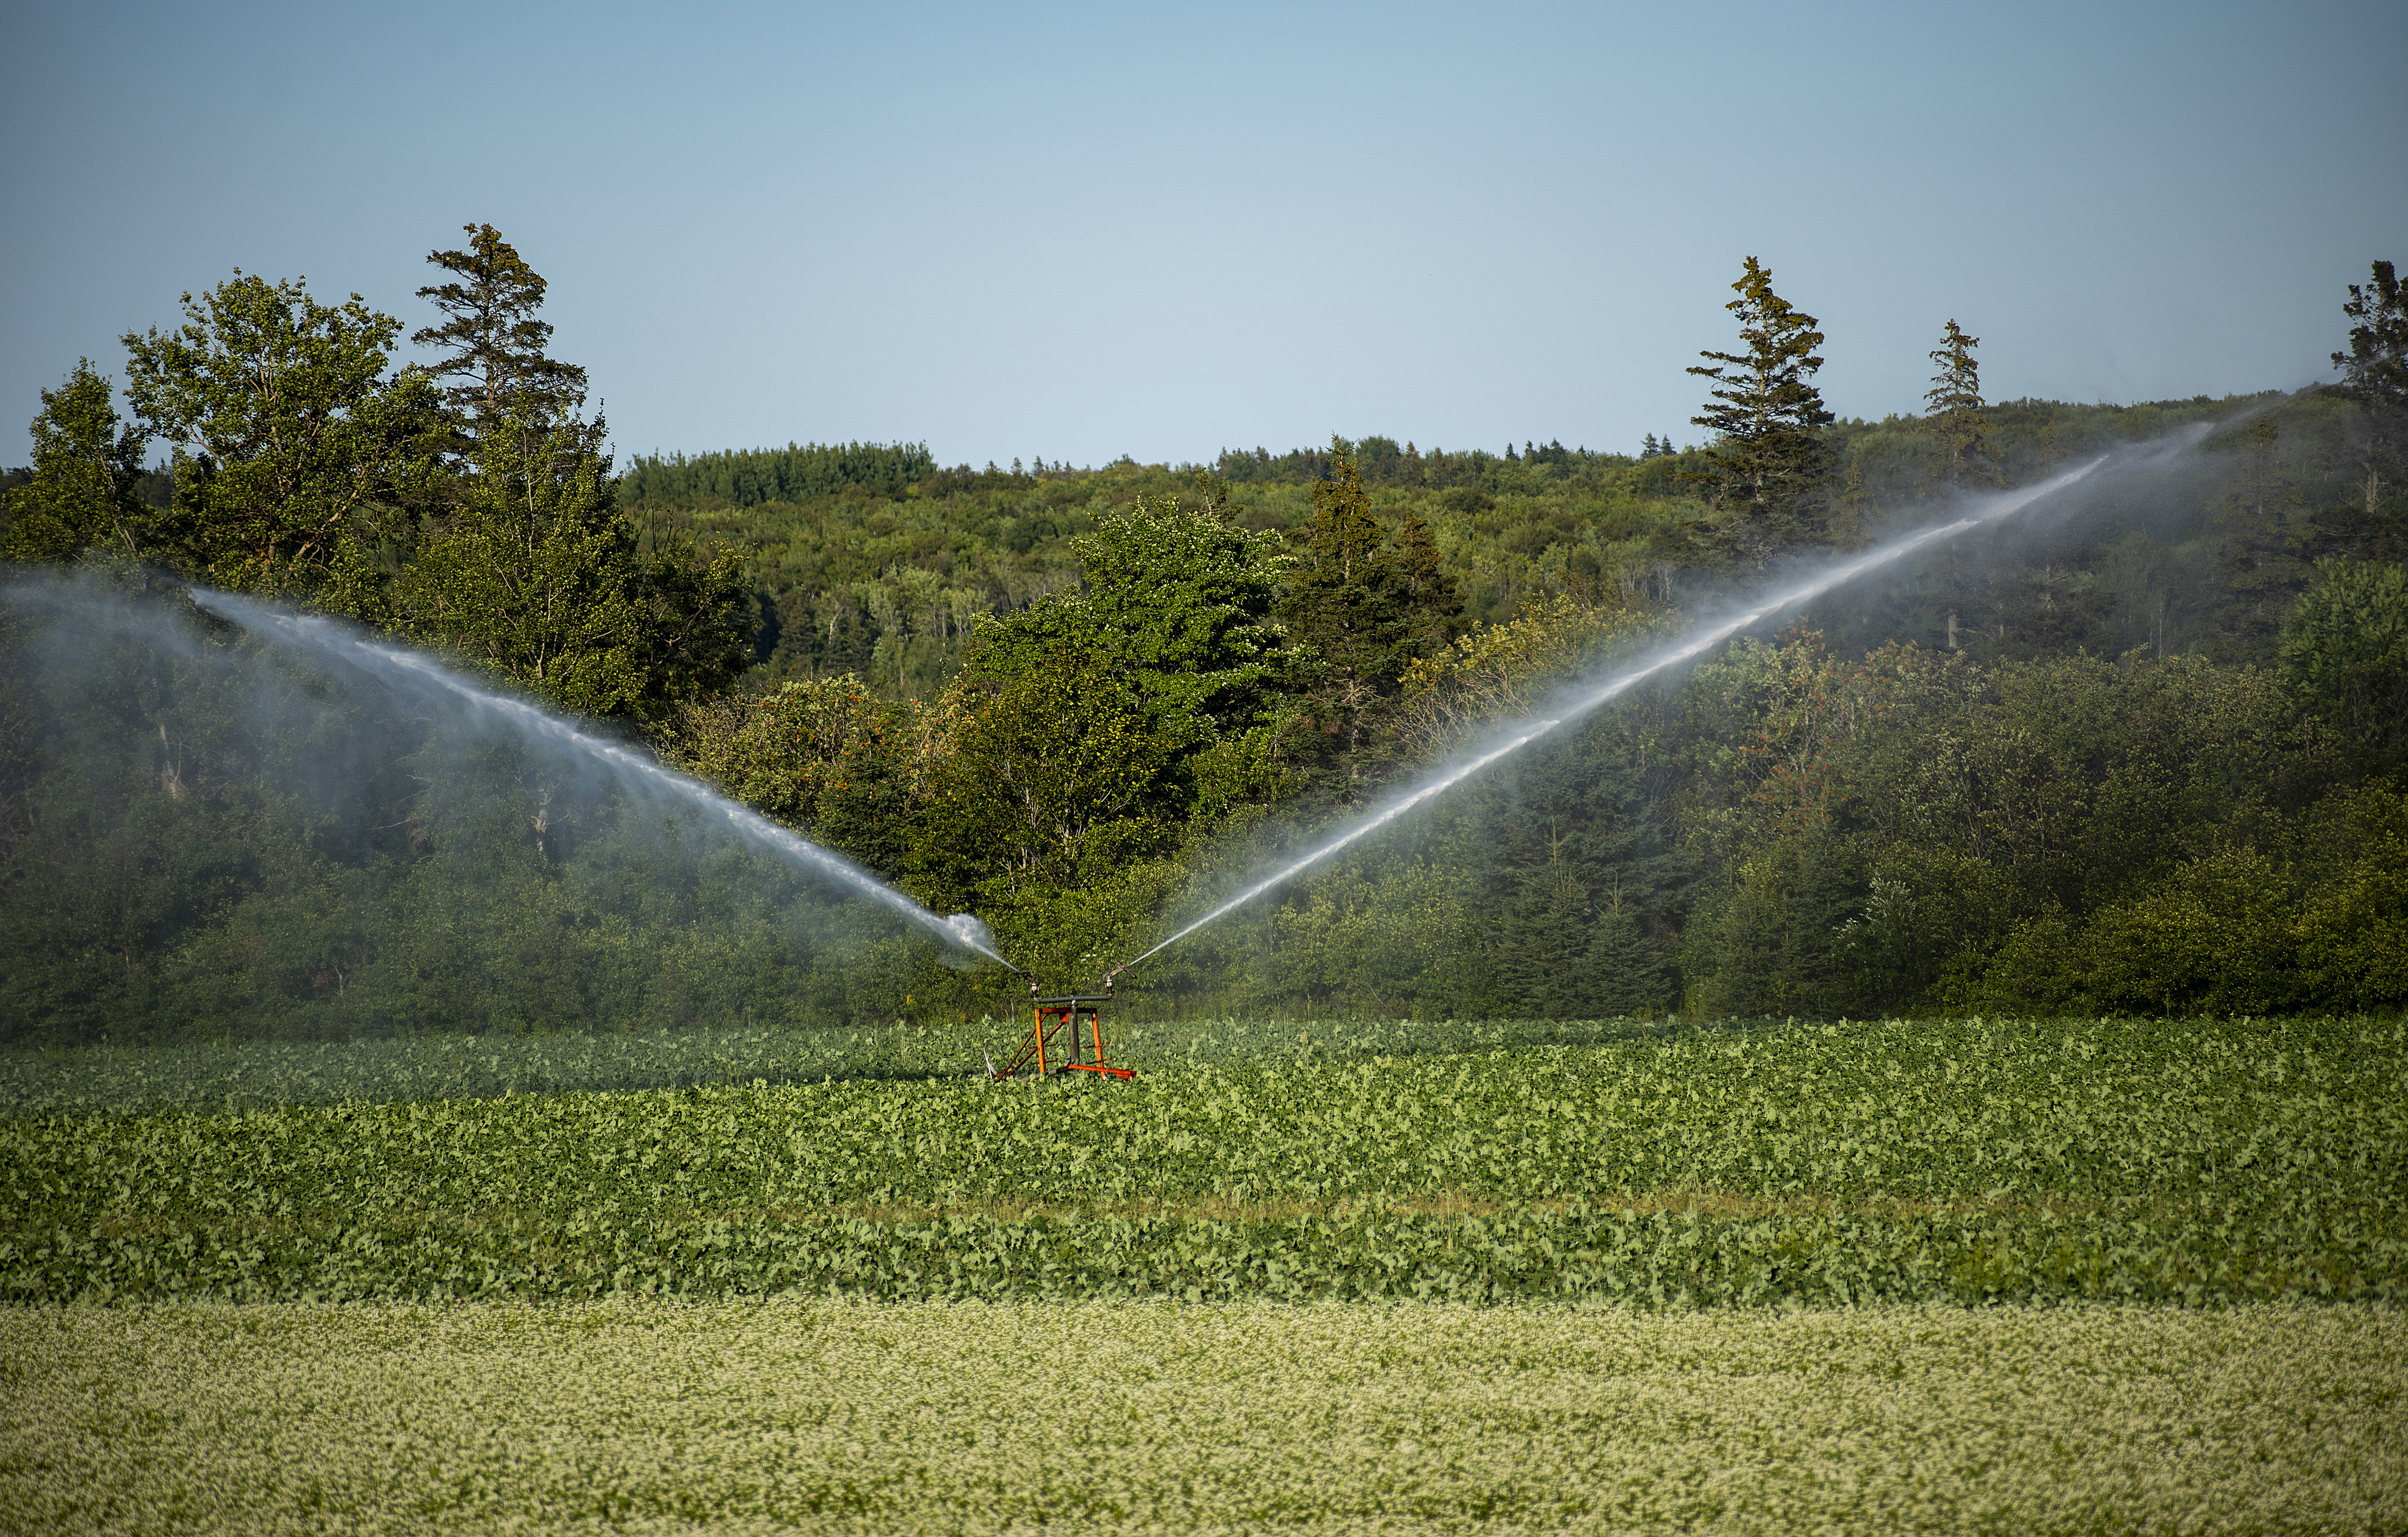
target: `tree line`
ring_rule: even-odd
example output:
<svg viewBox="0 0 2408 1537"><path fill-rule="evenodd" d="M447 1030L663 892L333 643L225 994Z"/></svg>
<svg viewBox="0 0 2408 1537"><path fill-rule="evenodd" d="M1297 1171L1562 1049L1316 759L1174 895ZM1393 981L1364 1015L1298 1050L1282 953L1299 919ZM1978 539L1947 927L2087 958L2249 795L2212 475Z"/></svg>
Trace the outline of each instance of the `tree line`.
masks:
<svg viewBox="0 0 2408 1537"><path fill-rule="evenodd" d="M1860 1012L1877 1008L2394 1006L2408 993L2380 958L2408 940L2397 838L2408 600L2399 582L2402 311L2388 263L2349 294L2340 385L2303 395L2114 408L1984 400L1975 337L1947 320L1924 414L1838 421L1813 386L1828 340L1752 258L1734 285L1739 344L1703 356L1702 446L1446 452L1374 437L1185 466L942 467L923 444L817 446L609 462L582 370L549 356L541 280L489 225L431 261L429 365L397 366L398 320L242 274L187 305L182 327L126 337L129 423L88 361L45 396L30 469L10 474L0 548L137 589L159 572L279 596L438 647L575 714L623 721L665 754L950 911L980 912L1022 959L1066 982L1133 953L1162 923L1571 677L1666 630L1698 594L1799 553L1857 547L1933 497L2028 481L2099 446L2206 424L2212 450L2186 473L2096 508L2081 525L1952 549L1875 591L1836 593L1783 639L1734 649L1155 962L1140 981L1165 1008L1371 1013ZM599 880L591 859L639 860L600 811L508 812L560 789L523 764L450 768L452 803L404 774L342 813L395 831L341 836L294 800L287 749L239 742L129 672L105 753L44 739L56 711L21 679L0 722L7 926L21 1018L75 1038L144 1016L191 1028L438 1027L450 1009L508 1027L979 1013L988 986L897 941L816 948L721 874L658 875L648 898ZM345 902L383 915L345 937L313 915ZM459 950L466 912L510 941ZM138 829L190 858L140 857ZM227 862L245 838L282 853Z"/></svg>
<svg viewBox="0 0 2408 1537"><path fill-rule="evenodd" d="M429 255L445 278L418 291L440 317L410 337L434 361L396 365L403 323L353 296L322 304L300 280L274 281L241 272L183 304L181 325L125 335L128 422L119 418L111 379L82 359L34 422L34 462L7 496L0 554L14 562L61 561L97 552L136 567L312 607L474 657L583 715L660 718L684 698L724 688L747 661L752 609L731 558L646 537L620 507L603 418L585 414L585 370L548 355L552 326L538 317L548 285L491 225L469 225L466 246ZM168 496L145 497L145 458L154 443L168 448Z"/></svg>

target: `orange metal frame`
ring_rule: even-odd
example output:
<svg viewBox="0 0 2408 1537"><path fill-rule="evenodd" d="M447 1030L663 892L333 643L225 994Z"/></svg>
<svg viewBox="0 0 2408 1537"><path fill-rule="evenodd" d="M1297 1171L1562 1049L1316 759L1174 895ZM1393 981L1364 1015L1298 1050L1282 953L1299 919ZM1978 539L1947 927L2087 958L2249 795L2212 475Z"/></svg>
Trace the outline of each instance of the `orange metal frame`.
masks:
<svg viewBox="0 0 2408 1537"><path fill-rule="evenodd" d="M1100 996L1073 996L1032 999L1033 1016L1031 1028L1006 1064L994 1075L1008 1079L1033 1066L1038 1076L1078 1070L1125 1080L1134 1077L1133 1070L1111 1065L1107 1060L1105 1041L1101 1032L1101 1006L1111 1001L1110 993ZM1081 1025L1083 1019L1087 1040L1082 1051ZM1064 1050L1054 1045L1057 1037L1063 1038Z"/></svg>

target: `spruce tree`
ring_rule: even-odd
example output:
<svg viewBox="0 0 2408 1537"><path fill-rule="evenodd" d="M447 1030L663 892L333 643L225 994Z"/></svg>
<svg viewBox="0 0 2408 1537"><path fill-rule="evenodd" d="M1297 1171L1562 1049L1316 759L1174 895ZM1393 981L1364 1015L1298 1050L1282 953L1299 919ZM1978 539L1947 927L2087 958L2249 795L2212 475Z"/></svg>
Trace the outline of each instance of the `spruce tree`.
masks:
<svg viewBox="0 0 2408 1537"><path fill-rule="evenodd" d="M427 371L443 384L444 398L459 423L463 440L457 455L464 467L474 468L479 442L514 414L545 433L572 417L585 400L588 381L584 368L551 358L546 352L554 327L534 316L545 300L547 283L490 224L463 225L469 238L466 250L431 251L427 261L454 275L454 280L422 287L416 294L445 312L445 323L413 332L412 344L439 349L442 356Z"/></svg>
<svg viewBox="0 0 2408 1537"><path fill-rule="evenodd" d="M1509 1011L1529 1017L1560 1018L1581 1013L1582 984L1576 967L1586 946L1586 894L1568 861L1552 855L1547 863L1523 877L1523 890L1498 915L1497 938L1498 981Z"/></svg>
<svg viewBox="0 0 2408 1537"><path fill-rule="evenodd" d="M1771 290L1770 271L1751 255L1732 288L1740 296L1725 307L1739 317L1745 353L1700 352L1709 364L1686 369L1712 381L1711 400L1691 422L1714 433L1702 470L1684 477L1702 485L1713 504L1735 514L1715 530L1716 541L1727 554L1760 566L1786 548L1816 539L1821 534L1820 496L1830 452L1821 429L1835 420L1810 381L1825 361L1814 350L1826 341L1815 318L1794 308Z"/></svg>
<svg viewBox="0 0 2408 1537"><path fill-rule="evenodd" d="M1942 452L1942 479L1953 483L1979 481L1997 484L2000 479L1996 455L1989 440L1987 421L1981 414L1984 403L1980 390L1978 360L1972 354L1980 339L1964 333L1953 318L1947 322L1941 347L1928 354L1940 367L1926 396L1929 409L1922 427L1936 438Z"/></svg>
<svg viewBox="0 0 2408 1537"><path fill-rule="evenodd" d="M2344 314L2358 323L2349 333L2349 351L2331 353L2332 364L2344 374L2340 390L2359 404L2365 415L2361 446L2365 513L2371 524L2376 517L2384 473L2396 462L2404 430L2408 428L2408 301L2404 301L2392 262L2373 261L2369 285L2349 284Z"/></svg>
<svg viewBox="0 0 2408 1537"><path fill-rule="evenodd" d="M1575 995L1571 1012L1585 1018L1654 1013L1670 1003L1671 976L1660 953L1640 928L1628 903L1615 903L1598 915L1590 929L1587 943L1567 985Z"/></svg>
<svg viewBox="0 0 2408 1537"><path fill-rule="evenodd" d="M659 720L682 701L723 688L747 661L752 607L736 555L724 550L708 564L681 545L645 552L636 527L617 505L610 461L594 448L586 424L511 413L481 438L476 474L465 482L461 507L391 586L390 626L460 652L580 714Z"/></svg>
<svg viewBox="0 0 2408 1537"><path fill-rule="evenodd" d="M1309 553L1283 597L1282 615L1291 634L1313 650L1311 721L1324 741L1323 759L1334 758L1349 783L1362 779L1376 741L1383 707L1395 695L1412 640L1411 610L1398 567L1355 463L1342 439L1333 438L1328 473L1312 488L1312 519L1305 534Z"/></svg>
<svg viewBox="0 0 2408 1537"><path fill-rule="evenodd" d="M1425 655L1452 640L1459 631L1464 602L1453 579L1442 567L1441 556L1429 525L1417 511L1409 513L1396 536L1398 579L1408 612L1407 622L1414 652Z"/></svg>

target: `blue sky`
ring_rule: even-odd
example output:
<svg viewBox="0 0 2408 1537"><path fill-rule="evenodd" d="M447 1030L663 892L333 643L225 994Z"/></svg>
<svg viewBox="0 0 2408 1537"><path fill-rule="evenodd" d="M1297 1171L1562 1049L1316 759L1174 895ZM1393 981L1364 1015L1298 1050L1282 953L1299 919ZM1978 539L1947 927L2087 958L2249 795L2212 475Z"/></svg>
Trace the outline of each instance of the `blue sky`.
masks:
<svg viewBox="0 0 2408 1537"><path fill-rule="evenodd" d="M33 7L11 15L0 231L0 418L22 424L80 353L122 377L122 332L174 321L178 295L245 271L307 278L322 298L355 292L417 327L425 253L490 221L551 280L556 354L587 365L623 452L859 438L925 440L944 461L1184 459L1376 432L1456 449L1535 438L1630 451L1649 430L1695 441L1696 352L1732 344L1727 285L1751 253L1827 331L1826 398L1847 416L1917 409L1945 320L1979 335L1987 394L2117 401L2298 386L2329 375L2344 288L2377 256L2408 262L2408 7L2383 5L1492 7L100 5ZM22 427L1 425L0 463L28 457Z"/></svg>

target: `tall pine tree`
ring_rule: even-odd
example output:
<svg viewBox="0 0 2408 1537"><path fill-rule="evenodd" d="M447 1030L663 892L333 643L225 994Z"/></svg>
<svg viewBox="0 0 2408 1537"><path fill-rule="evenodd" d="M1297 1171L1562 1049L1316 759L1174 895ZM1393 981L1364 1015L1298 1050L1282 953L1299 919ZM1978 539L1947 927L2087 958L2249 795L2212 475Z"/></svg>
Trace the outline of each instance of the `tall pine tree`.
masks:
<svg viewBox="0 0 2408 1537"><path fill-rule="evenodd" d="M1704 454L1704 467L1683 477L1702 485L1716 507L1733 515L1713 528L1714 541L1727 555L1760 566L1785 549L1820 538L1824 522L1820 501L1830 449L1821 430L1834 420L1810 380L1826 360L1814 352L1826 339L1815 318L1794 308L1771 290L1770 271L1751 255L1732 288L1740 296L1725 307L1739 317L1745 352L1700 352L1709 364L1686 370L1713 381L1710 401L1691 422L1716 434Z"/></svg>
<svg viewBox="0 0 2408 1537"><path fill-rule="evenodd" d="M1941 347L1928 354L1940 367L1926 396L1929 409L1922 427L1936 439L1941 454L1941 477L1951 484L1976 481L1998 483L2001 478L1982 409L1978 360L1972 355L1980 338L1965 334L1953 318L1947 322Z"/></svg>
<svg viewBox="0 0 2408 1537"><path fill-rule="evenodd" d="M460 424L462 440L457 454L463 468L474 469L479 443L512 417L534 424L541 436L573 417L586 397L586 370L547 355L553 326L534 315L544 302L548 284L490 224L463 225L470 238L465 250L432 251L426 260L453 275L452 280L421 287L417 296L429 300L448 317L441 324L419 329L410 338L414 345L437 349L441 354L427 371L443 384L444 398Z"/></svg>
<svg viewBox="0 0 2408 1537"><path fill-rule="evenodd" d="M2343 371L2342 392L2357 401L2365 412L2361 443L2365 514L2370 525L2376 523L2385 473L2395 472L2403 436L2408 436L2408 301L2403 299L2392 262L2373 261L2368 285L2350 284L2344 313L2358 323L2349 333L2349 351L2331 353L2332 364Z"/></svg>

